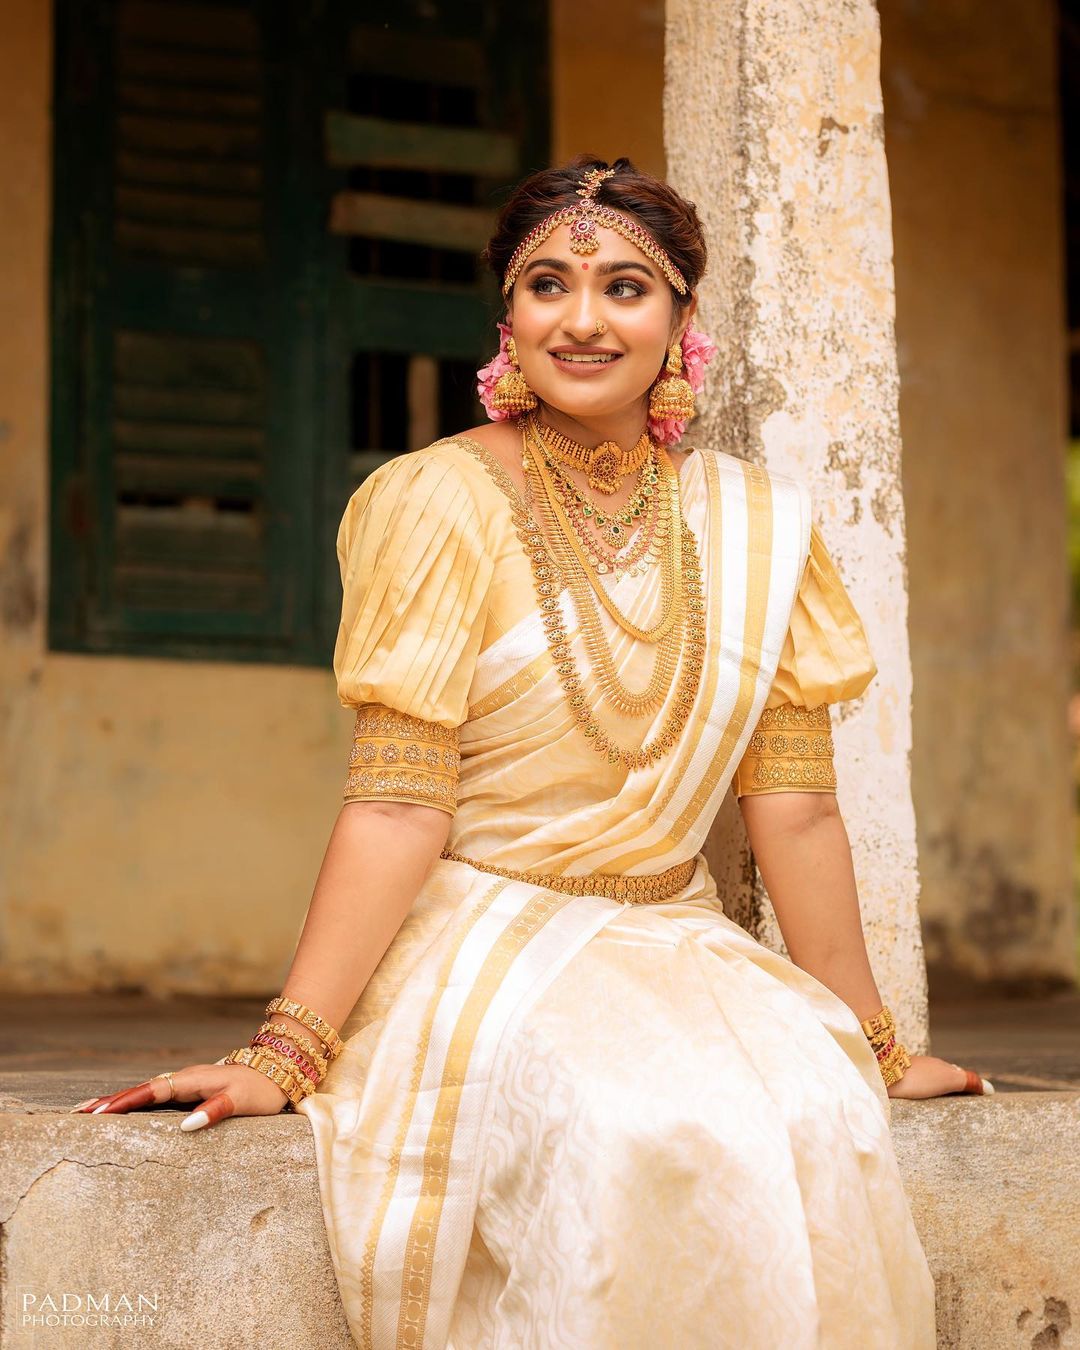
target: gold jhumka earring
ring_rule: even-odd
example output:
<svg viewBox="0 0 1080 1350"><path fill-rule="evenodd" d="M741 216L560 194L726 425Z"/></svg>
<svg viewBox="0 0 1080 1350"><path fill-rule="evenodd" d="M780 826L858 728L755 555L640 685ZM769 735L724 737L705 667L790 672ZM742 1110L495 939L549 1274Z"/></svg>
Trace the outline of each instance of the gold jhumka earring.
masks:
<svg viewBox="0 0 1080 1350"><path fill-rule="evenodd" d="M694 415L695 399L692 387L682 373L683 368L681 341L669 346L663 374L652 386L649 399L649 414L651 418L662 419L669 418L688 419Z"/></svg>
<svg viewBox="0 0 1080 1350"><path fill-rule="evenodd" d="M491 401L494 408L515 416L523 412L530 411L537 407L536 395L527 382L519 367L514 339L510 337L507 342L507 355L513 367L504 373L496 380L492 394Z"/></svg>

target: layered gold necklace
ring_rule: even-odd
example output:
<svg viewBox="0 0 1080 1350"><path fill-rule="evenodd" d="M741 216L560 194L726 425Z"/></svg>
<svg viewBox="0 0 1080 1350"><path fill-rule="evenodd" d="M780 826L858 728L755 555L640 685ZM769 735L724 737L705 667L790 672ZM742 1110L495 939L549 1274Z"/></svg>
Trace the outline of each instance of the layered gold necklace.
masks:
<svg viewBox="0 0 1080 1350"><path fill-rule="evenodd" d="M534 585L553 661L570 708L591 745L612 763L622 763L627 769L645 768L675 746L697 695L705 650L704 602L696 541L680 510L678 476L665 452L652 448L657 465L659 556L661 571L661 616L656 624L642 629L619 611L567 516L545 459L544 441L533 418L522 419L522 464L525 475L525 510L514 518L532 568ZM586 703L580 675L567 638L559 598L559 578L570 593L590 662L604 697L620 712L633 718L656 710L670 692L674 672L679 669L678 686L658 735L638 749L620 747L603 729ZM619 627L635 638L658 646L653 675L644 691L629 690L620 678L593 597L598 598Z"/></svg>
<svg viewBox="0 0 1080 1350"><path fill-rule="evenodd" d="M640 469L652 451L652 442L647 427L631 449L623 451L615 441L605 441L594 447L588 447L559 432L555 428L543 425L545 440L558 460L586 474L590 487L609 495L617 491L624 476Z"/></svg>
<svg viewBox="0 0 1080 1350"><path fill-rule="evenodd" d="M547 454L548 447L545 440L545 460L564 511L584 549L590 563L601 574L611 573L617 581L625 574L640 576L660 555L662 550L656 535L663 495L659 485L660 471L654 448L641 467L635 493L620 510L608 513L592 498L586 495L571 478L563 466ZM543 441L545 428L540 424L538 431Z"/></svg>

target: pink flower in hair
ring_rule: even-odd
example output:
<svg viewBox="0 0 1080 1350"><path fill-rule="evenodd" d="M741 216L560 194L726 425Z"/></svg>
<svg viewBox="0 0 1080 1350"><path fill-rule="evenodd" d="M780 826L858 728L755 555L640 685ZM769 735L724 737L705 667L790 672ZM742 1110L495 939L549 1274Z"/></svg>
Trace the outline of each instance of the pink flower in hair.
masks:
<svg viewBox="0 0 1080 1350"><path fill-rule="evenodd" d="M498 352L487 364L476 372L478 379L477 394L491 421L507 420L513 415L506 411L497 409L493 403L495 383L503 374L514 368L507 351L507 346L512 330L510 326L500 321L496 324L500 333L500 344Z"/></svg>
<svg viewBox="0 0 1080 1350"><path fill-rule="evenodd" d="M717 350L716 346L706 334L688 325L682 337L681 346L683 365L683 374L696 395L704 386L704 373L706 365L711 361ZM670 417L661 419L650 417L648 421L649 432L655 440L666 445L673 445L680 440L689 419Z"/></svg>

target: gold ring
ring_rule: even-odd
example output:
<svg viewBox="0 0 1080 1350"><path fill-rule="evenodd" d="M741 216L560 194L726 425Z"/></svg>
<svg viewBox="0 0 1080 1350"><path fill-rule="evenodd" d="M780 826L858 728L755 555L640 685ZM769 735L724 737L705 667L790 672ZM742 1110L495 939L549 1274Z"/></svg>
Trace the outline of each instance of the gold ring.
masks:
<svg viewBox="0 0 1080 1350"><path fill-rule="evenodd" d="M176 1093L175 1084L173 1080L173 1075L175 1071L167 1071L153 1075L152 1078L163 1077L168 1081L170 1089L170 1094L169 1101L174 1100Z"/></svg>
<svg viewBox="0 0 1080 1350"><path fill-rule="evenodd" d="M593 336L605 334L607 330L607 323L601 319L597 323Z"/></svg>

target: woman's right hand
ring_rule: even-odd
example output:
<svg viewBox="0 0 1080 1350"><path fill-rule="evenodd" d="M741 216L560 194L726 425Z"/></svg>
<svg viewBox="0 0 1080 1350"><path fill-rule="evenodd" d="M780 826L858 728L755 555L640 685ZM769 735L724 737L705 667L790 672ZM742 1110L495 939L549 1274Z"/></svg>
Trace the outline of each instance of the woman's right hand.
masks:
<svg viewBox="0 0 1080 1350"><path fill-rule="evenodd" d="M261 1072L246 1065L214 1063L190 1066L171 1072L175 1090L172 1100L198 1103L196 1110L181 1121L180 1129L193 1130L212 1125L229 1116L278 1115L288 1100L285 1092ZM149 1105L167 1103L170 1099L169 1081L162 1076L157 1076L115 1093L90 1099L71 1109L72 1113L97 1114L125 1113Z"/></svg>

